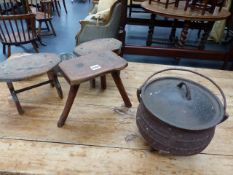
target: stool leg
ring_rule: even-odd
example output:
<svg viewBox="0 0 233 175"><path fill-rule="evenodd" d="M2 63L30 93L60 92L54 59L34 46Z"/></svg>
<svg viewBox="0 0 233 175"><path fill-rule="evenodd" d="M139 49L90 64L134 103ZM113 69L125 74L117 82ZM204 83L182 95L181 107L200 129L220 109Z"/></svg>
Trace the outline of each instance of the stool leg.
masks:
<svg viewBox="0 0 233 175"><path fill-rule="evenodd" d="M53 79L55 87L60 98L63 99L63 92L60 84L58 80L57 75L56 73L53 73Z"/></svg>
<svg viewBox="0 0 233 175"><path fill-rule="evenodd" d="M77 93L79 88L79 85L72 85L70 88L68 97L66 103L66 104L62 113L57 124L58 127L62 127L64 125L67 118L69 114L70 110L72 106Z"/></svg>
<svg viewBox="0 0 233 175"><path fill-rule="evenodd" d="M91 88L95 88L96 87L96 83L95 79L91 79L93 80L90 80L90 86Z"/></svg>
<svg viewBox="0 0 233 175"><path fill-rule="evenodd" d="M100 77L101 81L101 89L105 90L107 86L106 83L106 75L104 75Z"/></svg>
<svg viewBox="0 0 233 175"><path fill-rule="evenodd" d="M51 71L47 73L48 77L48 78L51 82L50 83L51 87L52 87L56 86L54 85L53 76L53 71L52 73Z"/></svg>
<svg viewBox="0 0 233 175"><path fill-rule="evenodd" d="M116 85L122 97L126 107L131 107L132 105L126 91L125 90L124 86L123 85L122 81L120 77L120 73L119 71L115 71L111 73L111 74Z"/></svg>
<svg viewBox="0 0 233 175"><path fill-rule="evenodd" d="M7 83L7 85L12 97L17 109L19 114L22 115L24 112L22 108L16 93L14 87L12 83Z"/></svg>

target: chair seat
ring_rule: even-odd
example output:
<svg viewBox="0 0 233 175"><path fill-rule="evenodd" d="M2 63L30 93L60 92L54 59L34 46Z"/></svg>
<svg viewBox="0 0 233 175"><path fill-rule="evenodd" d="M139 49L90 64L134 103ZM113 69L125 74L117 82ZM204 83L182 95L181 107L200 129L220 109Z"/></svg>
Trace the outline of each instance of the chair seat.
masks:
<svg viewBox="0 0 233 175"><path fill-rule="evenodd" d="M51 20L52 18L53 17L48 14L43 13L45 12L36 12L36 20L40 21L41 20L42 21L47 20Z"/></svg>
<svg viewBox="0 0 233 175"><path fill-rule="evenodd" d="M37 39L37 35L33 36L32 32L22 32L18 33L10 33L8 37L8 35L5 35L5 38L1 38L4 39L0 41L4 44L13 44L11 43L15 44L28 43L32 41L32 40L36 40Z"/></svg>

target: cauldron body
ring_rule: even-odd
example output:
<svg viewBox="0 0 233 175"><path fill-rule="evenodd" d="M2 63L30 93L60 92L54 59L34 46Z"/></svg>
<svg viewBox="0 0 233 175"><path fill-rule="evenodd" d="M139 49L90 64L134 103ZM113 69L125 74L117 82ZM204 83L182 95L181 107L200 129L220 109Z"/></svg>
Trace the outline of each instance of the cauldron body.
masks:
<svg viewBox="0 0 233 175"><path fill-rule="evenodd" d="M136 118L136 122L139 130L141 134L144 138L149 144L152 148L162 153L165 153L175 155L185 156L197 154L204 150L208 145L211 141L214 135L215 127L210 128L205 130L197 131L190 131L173 127L163 122L157 118L148 111L146 109L144 105L140 103L137 111Z"/></svg>
<svg viewBox="0 0 233 175"><path fill-rule="evenodd" d="M197 154L203 151L210 143L214 135L216 126L227 119L226 110L226 98L221 88L211 79L199 73L184 69L167 69L157 72L150 76L138 90L137 93L139 104L136 116L136 123L141 134L144 138L154 150L157 150L162 153L168 153L168 154L185 156ZM203 86L190 80L174 77L164 77L152 80L150 80L154 75L171 70L176 70L190 72L198 75L210 81L219 91L222 97L223 103L209 90Z"/></svg>

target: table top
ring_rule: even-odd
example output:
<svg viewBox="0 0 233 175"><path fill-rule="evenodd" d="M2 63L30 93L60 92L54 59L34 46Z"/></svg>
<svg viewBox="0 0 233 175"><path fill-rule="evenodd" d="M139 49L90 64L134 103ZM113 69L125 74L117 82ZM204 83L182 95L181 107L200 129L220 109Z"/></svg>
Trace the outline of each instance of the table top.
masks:
<svg viewBox="0 0 233 175"><path fill-rule="evenodd" d="M107 52L97 52L92 54L81 56L77 58L71 59L63 62L59 64L59 66L64 75L68 82L72 85L76 84L80 84L80 83L91 79L96 77L110 72L116 70L120 70L124 69L127 65L127 61L126 61L116 54L110 51L105 51Z"/></svg>
<svg viewBox="0 0 233 175"><path fill-rule="evenodd" d="M49 71L56 66L60 62L60 58L55 54L46 53L32 54L22 53L24 54L21 54L13 55L6 60L0 63L0 81L5 82L10 82L24 80L28 78L29 78L43 74Z"/></svg>
<svg viewBox="0 0 233 175"><path fill-rule="evenodd" d="M158 15L165 17L179 19L183 20L198 21L216 21L226 19L230 14L231 13L224 9L223 9L219 12L215 12L212 14L206 11L204 15L201 14L201 10L197 10L193 11L189 7L187 11L184 11L184 8L186 1L180 1L178 9L177 7L174 7L174 4L170 4L166 10L165 5L157 2L151 2L151 4L149 4L149 1L145 1L141 3L141 5L145 10Z"/></svg>
<svg viewBox="0 0 233 175"><path fill-rule="evenodd" d="M233 129L233 98L232 93L233 85L232 81L233 77L233 72L213 69L195 68L185 68L187 69L194 70L207 76L214 80L223 90L226 96L228 104L227 112L230 116L229 119L217 126L214 137L209 146L200 154L193 156L182 157L163 155L153 152L149 152L150 148L139 132L136 123L136 115L138 103L136 94L137 88L141 86L146 79L155 72L168 68L178 68L178 66L172 66L129 62L128 67L121 72L121 78L127 92L134 107L129 109L122 106L123 102L114 82L110 76L107 76L108 90L102 91L98 88L90 90L89 82L83 83L80 87L77 98L75 98L73 106L66 124L63 128L57 128L56 123L64 107L66 100L58 100L54 94L56 91L39 91L41 90L29 91L21 95L19 99L27 110L24 116L20 117L9 99L8 102L1 100L0 111L1 116L0 121L1 125L0 130L0 146L1 150L0 155L0 171L6 174L37 174L43 175L52 174L77 174L88 175L96 174L104 175L108 174L115 175L195 175L231 175L233 171L233 141L232 137ZM215 88L203 78L182 72L166 72L164 76L180 76L186 78L191 77L193 81L197 81L213 91L216 95L220 95ZM9 98L9 91L4 83L0 83L0 96L3 100ZM70 87L63 78L59 78L60 82L65 94L68 94ZM35 84L41 81L47 80L47 75L43 75L29 83ZM21 87L27 86L28 82L14 83L14 85ZM46 86L42 88L50 88Z"/></svg>
<svg viewBox="0 0 233 175"><path fill-rule="evenodd" d="M74 49L74 53L77 55L85 55L96 52L111 51L115 51L120 50L122 46L122 42L116 39L112 38L104 38L102 39L96 39L91 41L85 42L79 45Z"/></svg>

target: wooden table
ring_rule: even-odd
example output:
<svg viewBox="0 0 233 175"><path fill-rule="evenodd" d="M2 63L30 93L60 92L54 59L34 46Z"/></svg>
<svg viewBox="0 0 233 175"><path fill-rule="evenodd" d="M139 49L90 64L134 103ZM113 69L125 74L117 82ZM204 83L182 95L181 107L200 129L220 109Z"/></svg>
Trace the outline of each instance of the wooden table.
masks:
<svg viewBox="0 0 233 175"><path fill-rule="evenodd" d="M0 121L1 125L0 130L0 172L10 173L35 174L88 174L134 175L138 174L149 175L231 175L233 171L233 141L232 137L233 129L233 98L232 94L233 84L233 73L230 71L226 71L206 69L191 69L207 75L219 84L226 95L228 104L227 111L230 116L228 120L218 126L214 137L209 146L200 154L189 157L184 157L166 156L160 155L155 152L151 153L147 144L139 133L136 124L136 112L138 104L136 93L137 88L154 72L169 67L168 66L153 64L129 63L128 67L120 75L134 107L129 109L122 107L123 102L111 77L107 76L109 84L108 90L104 91L97 89L89 90L89 83L83 83L79 90L79 98L75 99L73 107L68 120L63 128L57 128L56 123L58 117L62 111L65 104L66 100L58 100L54 91L49 91L50 87L46 86L41 87L41 91L28 91L28 93L20 94L21 102L27 111L23 117L19 117L11 102L6 100L10 94L4 83L0 83L0 117ZM15 86L22 87L28 84L46 80L46 75L25 82L15 83ZM66 97L70 87L64 79L60 79ZM204 84L205 80L193 76L192 79ZM182 75L184 74L172 72L165 75ZM213 92L218 95L217 90L213 89ZM206 86L212 89L207 82ZM186 73L185 78L189 77Z"/></svg>
<svg viewBox="0 0 233 175"><path fill-rule="evenodd" d="M17 94L46 84L51 84L51 85L56 87L59 97L62 98L63 96L62 92L61 87L57 78L57 76L53 69L54 69L54 67L58 65L60 61L59 57L55 54L44 53L39 54L35 54L21 53L22 54L17 54L13 55L6 60L0 63L0 82L6 82L11 94L13 100L17 108L19 114L23 114L24 112L19 101ZM44 74L48 74L49 80L30 86L25 87L21 89L15 90L13 83L14 82L25 80L38 76Z"/></svg>
<svg viewBox="0 0 233 175"><path fill-rule="evenodd" d="M220 11L217 11L212 14L206 11L204 15L202 15L202 10L194 10L196 11L190 9L189 7L187 11L184 11L186 1L181 1L177 9L174 5L175 4L169 4L167 9L166 10L165 5L160 3L156 1L152 1L150 5L148 1L144 1L141 5L146 11L152 13L151 19L155 21L155 15L163 16L163 17L176 19L177 20L184 20L184 26L180 35L180 38L178 43L178 47L183 47L187 36L190 25L192 21L199 22L207 22L207 24L202 23L198 25L205 25L204 30L204 32L199 44L199 49L204 49L207 40L210 32L215 21L226 19L231 14L227 10L223 9L219 12ZM153 33L154 27L152 26L153 27L149 27L149 40L152 40ZM172 34L170 35L175 35L175 29ZM175 28L175 23L174 26Z"/></svg>

